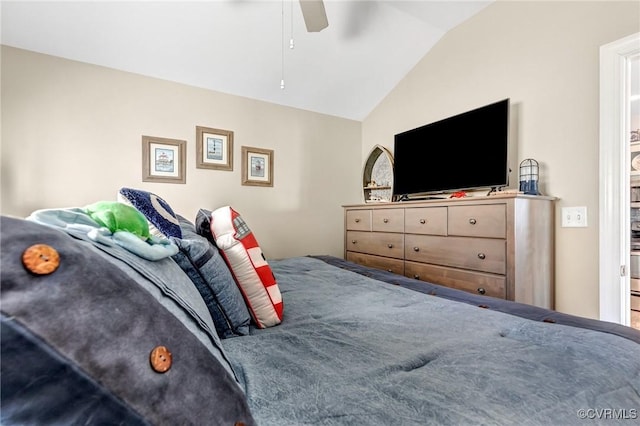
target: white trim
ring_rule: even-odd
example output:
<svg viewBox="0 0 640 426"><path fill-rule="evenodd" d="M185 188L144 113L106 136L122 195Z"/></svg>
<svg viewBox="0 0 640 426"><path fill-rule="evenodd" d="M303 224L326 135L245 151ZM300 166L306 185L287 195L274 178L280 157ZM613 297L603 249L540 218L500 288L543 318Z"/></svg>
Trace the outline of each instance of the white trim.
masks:
<svg viewBox="0 0 640 426"><path fill-rule="evenodd" d="M599 277L600 312L599 319L629 325L629 294L630 290L628 272L622 277L621 267L629 268L630 233L629 166L629 147L627 141L629 125L629 72L628 57L640 53L640 32L600 47L600 141L599 156L600 176L599 199L600 206L599 241L600 272Z"/></svg>

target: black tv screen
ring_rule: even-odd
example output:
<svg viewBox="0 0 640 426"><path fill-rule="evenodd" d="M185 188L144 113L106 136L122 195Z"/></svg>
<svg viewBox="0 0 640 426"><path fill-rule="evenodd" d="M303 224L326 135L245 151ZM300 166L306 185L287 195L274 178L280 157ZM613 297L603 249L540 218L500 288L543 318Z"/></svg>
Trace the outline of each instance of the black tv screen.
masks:
<svg viewBox="0 0 640 426"><path fill-rule="evenodd" d="M509 168L508 163L509 98L501 101L410 130L395 135L394 146L394 168L393 193L396 199L415 196L475 189L504 187L508 185Z"/></svg>

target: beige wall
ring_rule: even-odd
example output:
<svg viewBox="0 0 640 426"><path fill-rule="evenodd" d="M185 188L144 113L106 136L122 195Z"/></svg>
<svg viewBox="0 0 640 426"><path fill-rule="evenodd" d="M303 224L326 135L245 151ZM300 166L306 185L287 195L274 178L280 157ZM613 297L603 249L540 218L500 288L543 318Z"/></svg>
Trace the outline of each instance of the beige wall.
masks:
<svg viewBox="0 0 640 426"><path fill-rule="evenodd" d="M564 312L598 318L598 234L599 46L640 31L640 2L499 2L489 6L471 19L447 34L435 47L363 122L363 159L375 143L393 149L393 134L504 98L510 98L512 105L512 186L517 187L519 161L526 158L536 158L541 164L541 187L544 194L558 197L556 216L556 308ZM560 207L587 206L589 227L585 228L560 228ZM472 137L474 129L461 129Z"/></svg>
<svg viewBox="0 0 640 426"><path fill-rule="evenodd" d="M2 214L25 216L35 209L83 206L98 200L114 200L119 188L125 186L149 190L163 197L180 214L193 220L198 209L230 205L236 208L248 222L269 258L311 254L343 255L343 213L340 205L359 201L361 123L219 93L2 46L2 203ZM186 184L143 183L141 176L141 135L187 140ZM234 168L232 172L195 168L195 129L197 125L234 130ZM274 149L274 188L241 186L241 145Z"/></svg>

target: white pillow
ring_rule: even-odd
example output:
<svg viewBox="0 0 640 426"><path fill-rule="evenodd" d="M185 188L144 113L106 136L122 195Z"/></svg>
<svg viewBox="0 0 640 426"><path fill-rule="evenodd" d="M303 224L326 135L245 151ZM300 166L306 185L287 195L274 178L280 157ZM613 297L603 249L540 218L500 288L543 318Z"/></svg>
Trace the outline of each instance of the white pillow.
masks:
<svg viewBox="0 0 640 426"><path fill-rule="evenodd" d="M260 247L249 227L239 214L228 205L217 209L211 213L211 231L217 245L229 267L242 294L253 319L259 328L267 328L281 323L283 315L283 303L281 294L274 275L264 256Z"/></svg>

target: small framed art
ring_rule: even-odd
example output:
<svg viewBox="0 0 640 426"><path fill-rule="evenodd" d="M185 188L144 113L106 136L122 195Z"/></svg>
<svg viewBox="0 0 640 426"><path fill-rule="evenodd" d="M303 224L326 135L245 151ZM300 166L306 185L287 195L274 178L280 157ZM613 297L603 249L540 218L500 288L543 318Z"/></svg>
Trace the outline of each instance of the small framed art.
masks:
<svg viewBox="0 0 640 426"><path fill-rule="evenodd" d="M274 150L272 150L242 146L242 185L255 186L264 186L273 187L273 176Z"/></svg>
<svg viewBox="0 0 640 426"><path fill-rule="evenodd" d="M229 171L233 170L233 132L225 130L196 126L196 153L197 157L196 168L203 168Z"/></svg>
<svg viewBox="0 0 640 426"><path fill-rule="evenodd" d="M147 136L142 135L142 169L143 173L142 180L146 182L154 182L175 183L184 184L186 181L186 141L182 140L171 139Z"/></svg>

